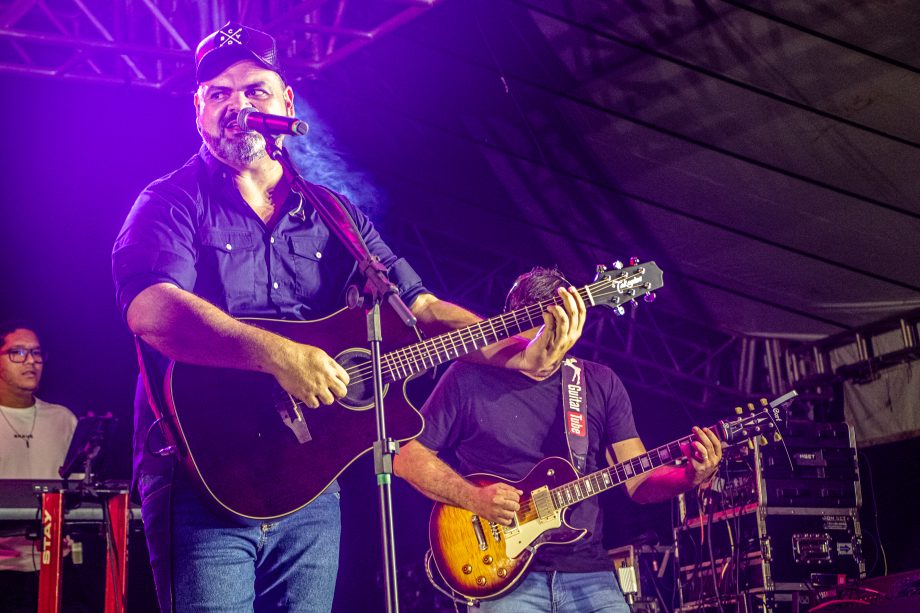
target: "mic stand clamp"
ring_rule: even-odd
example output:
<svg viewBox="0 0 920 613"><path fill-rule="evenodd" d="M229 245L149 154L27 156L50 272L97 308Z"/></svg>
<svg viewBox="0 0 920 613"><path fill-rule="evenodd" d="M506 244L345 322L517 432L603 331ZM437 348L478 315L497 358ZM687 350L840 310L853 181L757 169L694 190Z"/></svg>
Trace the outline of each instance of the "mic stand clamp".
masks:
<svg viewBox="0 0 920 613"><path fill-rule="evenodd" d="M383 398L383 383L381 359L381 332L380 305L385 299L409 328L416 326L416 318L399 296L398 289L387 277L387 270L377 257L370 253L353 220L337 198L323 188L312 184L301 177L281 143L282 139L266 138L266 149L270 156L281 164L285 174L291 181L291 186L302 198L304 202L312 206L331 233L337 237L356 260L365 280L364 294L371 300L367 315L367 333L370 347L377 435L377 439L373 445L375 471L378 486L387 613L399 611L396 576L395 545L393 526L392 491L393 455L398 452L398 443L387 436ZM360 306L364 299L349 287L348 294L349 306Z"/></svg>

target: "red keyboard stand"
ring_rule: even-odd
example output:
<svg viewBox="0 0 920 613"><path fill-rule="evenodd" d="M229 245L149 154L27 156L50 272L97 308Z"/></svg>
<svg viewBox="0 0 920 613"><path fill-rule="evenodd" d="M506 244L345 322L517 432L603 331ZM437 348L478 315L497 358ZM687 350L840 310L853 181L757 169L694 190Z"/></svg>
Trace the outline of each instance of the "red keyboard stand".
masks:
<svg viewBox="0 0 920 613"><path fill-rule="evenodd" d="M124 613L126 609L127 565L127 540L129 520L128 491L102 493L102 503L106 505L110 526L106 534L105 613ZM42 550L39 581L38 613L61 613L61 582L63 553L62 540L64 517L62 492L44 492L42 496Z"/></svg>

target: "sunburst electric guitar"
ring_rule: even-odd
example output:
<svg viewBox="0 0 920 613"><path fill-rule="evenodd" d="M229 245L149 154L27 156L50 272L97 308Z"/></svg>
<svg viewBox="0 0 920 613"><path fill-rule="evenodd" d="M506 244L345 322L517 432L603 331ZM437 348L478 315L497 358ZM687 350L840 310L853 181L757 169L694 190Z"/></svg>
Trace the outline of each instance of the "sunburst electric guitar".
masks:
<svg viewBox="0 0 920 613"><path fill-rule="evenodd" d="M634 477L684 457L682 446L690 444L694 437L688 436L626 461L580 478L570 462L558 457L549 457L541 461L520 481L512 482L490 474L476 474L466 477L475 484L483 486L499 482L506 483L524 492L512 525L507 527L490 522L464 509L444 503L436 503L431 514L429 529L431 556L444 582L456 593L471 601L498 597L512 588L522 577L533 560L536 550L542 546L573 543L583 536L588 530L574 528L565 521L564 514L570 506L625 482ZM721 421L711 428L727 445L770 432L776 432L785 419L784 407L797 393L791 392L764 406L762 410L742 418Z"/></svg>
<svg viewBox="0 0 920 613"><path fill-rule="evenodd" d="M366 320L363 311L344 309L322 320L299 322L253 319L243 320L302 343L320 347L342 365L351 377L346 396L330 405L311 410L283 390L272 376L262 373L173 362L166 371L165 396L173 434L183 451L179 455L187 471L219 507L239 516L261 519L278 518L304 507L322 492L348 465L372 447L376 437L370 357L366 344ZM402 442L420 434L424 421L406 397L405 386L414 376L430 368L542 324L542 314L551 304L562 302L558 296L422 341L385 309L382 320L383 336L382 359L387 435ZM662 272L653 261L615 270L600 270L594 282L577 290L587 306L603 305L617 308L662 286ZM386 394L392 384L404 380L402 393Z"/></svg>

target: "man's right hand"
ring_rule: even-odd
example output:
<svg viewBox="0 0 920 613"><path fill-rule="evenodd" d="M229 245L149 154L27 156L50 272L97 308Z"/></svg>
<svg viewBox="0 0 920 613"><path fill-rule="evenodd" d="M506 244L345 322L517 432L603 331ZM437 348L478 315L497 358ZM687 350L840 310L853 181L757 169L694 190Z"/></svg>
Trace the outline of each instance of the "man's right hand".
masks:
<svg viewBox="0 0 920 613"><path fill-rule="evenodd" d="M476 514L492 522L507 526L511 525L516 512L520 509L519 500L524 492L504 483L495 483L487 486L477 486L472 492L468 508Z"/></svg>
<svg viewBox="0 0 920 613"><path fill-rule="evenodd" d="M331 405L335 399L344 397L347 392L347 386L350 380L348 373L324 351L316 347L290 341L286 346L280 363L273 373L281 386L294 397L299 399L310 408L317 408L321 405Z"/></svg>

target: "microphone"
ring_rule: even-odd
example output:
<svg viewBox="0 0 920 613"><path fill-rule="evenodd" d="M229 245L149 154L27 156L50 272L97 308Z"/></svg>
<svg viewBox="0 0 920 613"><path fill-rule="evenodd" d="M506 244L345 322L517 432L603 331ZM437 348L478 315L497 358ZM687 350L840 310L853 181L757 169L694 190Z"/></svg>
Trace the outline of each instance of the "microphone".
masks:
<svg viewBox="0 0 920 613"><path fill-rule="evenodd" d="M257 111L251 106L240 110L237 117L238 125L244 130L251 130L259 132L264 135L276 136L281 135L301 136L307 134L309 127L307 123L297 118L263 113Z"/></svg>

